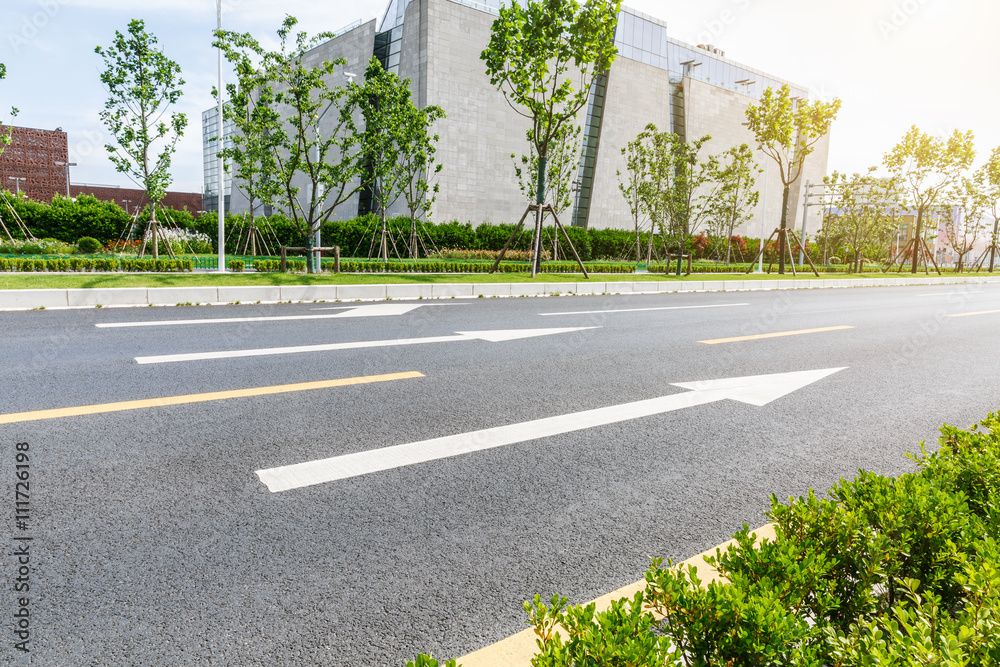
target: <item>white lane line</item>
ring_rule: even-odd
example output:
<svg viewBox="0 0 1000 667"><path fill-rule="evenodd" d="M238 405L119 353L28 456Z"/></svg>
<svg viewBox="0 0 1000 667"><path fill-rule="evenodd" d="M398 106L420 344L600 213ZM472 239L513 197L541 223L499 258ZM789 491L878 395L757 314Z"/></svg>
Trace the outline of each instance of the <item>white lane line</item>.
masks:
<svg viewBox="0 0 1000 667"><path fill-rule="evenodd" d="M454 335L423 338L352 342L314 345L195 353L136 357L135 361L139 364L153 364L276 355L331 351L340 350L413 345L420 344L480 340L499 342L582 331L601 327L577 327L568 328L509 330L458 332Z"/></svg>
<svg viewBox="0 0 1000 667"><path fill-rule="evenodd" d="M936 293L921 294L917 296L924 297L940 296L955 295L966 295L983 294L982 290L977 292L958 292Z"/></svg>
<svg viewBox="0 0 1000 667"><path fill-rule="evenodd" d="M827 369L674 384L690 391L678 394L477 431L285 466L255 471L259 478L272 493L280 492L456 456L619 422L651 416L726 399L762 406L843 369Z"/></svg>
<svg viewBox="0 0 1000 667"><path fill-rule="evenodd" d="M465 306L470 304L432 303L422 303L418 304L400 303L385 303L359 307L355 306L345 306L319 307L309 309L313 311L340 310L346 308L352 309L352 314L348 315L341 315L344 317L362 317L382 314L387 315L403 314L422 307L448 307ZM364 312L353 312L355 311L366 311Z"/></svg>
<svg viewBox="0 0 1000 667"><path fill-rule="evenodd" d="M133 322L101 323L94 325L99 328L120 328L179 325L218 324L286 321L389 316L405 314L423 306L425 304L379 304L371 306L357 307L344 306L335 309L346 311L340 313L317 315L273 316L207 319L177 320L162 320Z"/></svg>
<svg viewBox="0 0 1000 667"><path fill-rule="evenodd" d="M581 311L567 312L545 313L540 313L541 316L574 315L616 313L658 311L680 310L695 309L716 308L749 306L751 304L745 303L734 303L732 304L720 304L693 306L658 307L608 310Z"/></svg>

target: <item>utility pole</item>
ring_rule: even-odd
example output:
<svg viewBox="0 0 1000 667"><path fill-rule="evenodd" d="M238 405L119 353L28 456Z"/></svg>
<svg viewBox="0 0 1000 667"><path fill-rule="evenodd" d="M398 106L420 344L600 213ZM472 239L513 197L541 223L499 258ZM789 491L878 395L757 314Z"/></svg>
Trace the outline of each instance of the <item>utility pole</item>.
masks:
<svg viewBox="0 0 1000 667"><path fill-rule="evenodd" d="M224 183L225 179L224 168L224 160L222 153L224 146L224 118L223 95L223 54L220 46L218 50L218 169L219 176L218 213L218 272L226 273L225 254L225 216ZM217 30L222 31L222 0L217 0Z"/></svg>

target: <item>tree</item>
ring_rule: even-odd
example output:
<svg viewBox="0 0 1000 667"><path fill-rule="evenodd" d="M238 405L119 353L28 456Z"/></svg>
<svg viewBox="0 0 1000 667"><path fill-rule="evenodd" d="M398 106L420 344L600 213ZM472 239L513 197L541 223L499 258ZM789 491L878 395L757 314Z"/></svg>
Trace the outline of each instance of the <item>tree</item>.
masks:
<svg viewBox="0 0 1000 667"><path fill-rule="evenodd" d="M714 196L714 187L707 192L704 187L709 184L711 175L717 168L717 161L712 156L705 161L699 160L699 152L712 137L706 135L693 142L684 142L677 134L660 131L651 123L639 137L646 150L647 179L641 189L645 210L665 240L671 239L677 248L677 274L681 273L682 261L689 239L708 218Z"/></svg>
<svg viewBox="0 0 1000 667"><path fill-rule="evenodd" d="M749 129L755 136L758 148L777 163L783 187L783 193L780 228L778 236L779 274L783 274L785 269L785 251L787 242L790 187L800 178L807 156L813 152L817 143L827 134L841 107L841 101L837 99L830 103L819 101L810 102L801 100L793 104L790 88L785 84L776 93L769 86L763 93L759 104L748 107L746 114Z"/></svg>
<svg viewBox="0 0 1000 667"><path fill-rule="evenodd" d="M225 52L235 70L237 81L226 85L228 101L224 106L224 116L232 122L236 131L231 135L232 147L220 146L220 154L225 160L226 171L231 172L236 185L248 198L250 241L255 245L256 230L255 213L258 206L273 202L281 193L276 160L281 114L275 109L273 91L269 88L260 88L257 67L247 53L230 48ZM255 254L256 247L250 251Z"/></svg>
<svg viewBox="0 0 1000 667"><path fill-rule="evenodd" d="M576 0L524 0L505 4L493 24L490 43L481 55L492 85L500 89L513 110L532 122L527 136L538 158L532 277L540 270L542 210L545 199L545 181L550 148L564 125L572 122L586 103L595 78L609 68L617 53L614 38L621 0L587 0L582 4Z"/></svg>
<svg viewBox="0 0 1000 667"><path fill-rule="evenodd" d="M432 178L442 171L443 165L435 162L437 135L430 135L430 125L446 116L444 110L435 105L430 105L422 109L414 109L403 126L399 128L402 149L395 168L402 172L403 196L410 216L411 230L409 247L410 257L415 259L418 255L417 240L417 220L421 216L428 221L439 187L437 183L432 183Z"/></svg>
<svg viewBox="0 0 1000 667"><path fill-rule="evenodd" d="M942 227L950 247L958 254L957 272L962 272L965 264L965 256L973 250L985 228L983 218L988 202L983 183L977 177L981 174L977 173L973 178L963 177L960 183L947 194L952 205L949 216Z"/></svg>
<svg viewBox="0 0 1000 667"><path fill-rule="evenodd" d="M732 239L734 230L752 218L754 209L758 203L760 195L754 188L757 174L763 173L753 158L753 152L747 144L741 144L726 151L718 157L710 177L717 185L716 195L709 204L709 225L717 235L724 235L726 239L726 264L730 264Z"/></svg>
<svg viewBox="0 0 1000 667"><path fill-rule="evenodd" d="M619 189L626 201L634 224L635 240L634 250L636 263L641 260L641 240L640 235L643 219L648 217L643 203L642 192L643 184L648 177L647 155L644 139L647 135L643 133L620 150L626 164L626 171L623 178L621 170L617 171ZM650 251L647 257L647 262L650 258L653 234L651 229L650 237Z"/></svg>
<svg viewBox="0 0 1000 667"><path fill-rule="evenodd" d="M913 205L917 212L913 245L923 244L923 222L926 213L937 204L943 193L959 182L960 175L970 167L975 157L974 137L971 131L962 134L956 129L947 140L928 135L913 125L902 139L882 160L892 174L900 178L907 184ZM923 247L914 247L910 273L916 273L920 257L923 253Z"/></svg>
<svg viewBox="0 0 1000 667"><path fill-rule="evenodd" d="M360 135L355 124L350 89L343 87L330 88L328 81L337 66L346 63L342 58L307 66L306 53L320 43L335 37L326 31L311 38L303 31L291 36L298 20L287 15L277 33L281 47L276 51L267 51L248 33L241 34L227 31L216 31L214 46L222 49L227 59L235 65L245 61L256 61L255 75L247 75L246 88L256 92L259 99L271 100L281 119L268 124L269 147L273 156L274 179L279 192L274 201L286 211L296 228L303 236L307 251L306 264L308 273L314 272L312 253L314 235L331 217L336 209L361 189ZM322 120L331 111L334 119L332 132L324 133L321 129ZM299 197L301 189L297 184L303 179L308 187L305 197Z"/></svg>
<svg viewBox="0 0 1000 667"><path fill-rule="evenodd" d="M994 222L990 242L989 251L990 255L989 272L994 270L998 242L1000 242L1000 195L1000 147L996 147L992 152L989 159L980 169L977 174L977 178L981 185L986 204L986 210L990 212Z"/></svg>
<svg viewBox="0 0 1000 667"><path fill-rule="evenodd" d="M551 205L558 216L572 204L572 179L579 166L582 142L582 127L575 125L564 125L550 146L546 172L546 193L547 203ZM537 174L539 159L533 145L529 143L529 155L521 155L519 163L513 153L510 157L515 160L515 171L521 191L529 200L536 200Z"/></svg>
<svg viewBox="0 0 1000 667"><path fill-rule="evenodd" d="M838 205L839 213L825 219L823 231L827 238L831 235L853 252L853 272L860 272L861 263L867 253L881 257L896 233L898 212L903 208L904 193L899 178L876 177L874 166L865 174L855 174L851 176L836 172L823 180Z"/></svg>
<svg viewBox="0 0 1000 667"><path fill-rule="evenodd" d="M166 116L171 107L181 98L184 82L179 65L165 56L157 47L158 41L155 36L146 32L143 20L133 20L129 23L127 36L116 30L113 44L106 48L99 46L94 51L102 57L106 68L100 77L110 94L100 117L117 142L117 146L109 144L105 147L117 171L127 175L144 189L150 206L149 236L152 242L153 256L157 258L161 235L156 217L156 207L163 198L172 179L169 170L172 156L188 122L184 113L170 113L168 123Z"/></svg>
<svg viewBox="0 0 1000 667"><path fill-rule="evenodd" d="M2 155L5 149L11 142L12 128L8 127L5 131L0 132L0 155ZM0 80L3 80L6 76L6 65L0 62ZM12 118L18 114L18 108L12 108L10 113Z"/></svg>
<svg viewBox="0 0 1000 667"><path fill-rule="evenodd" d="M410 81L384 69L379 61L373 56L366 71L364 84L352 88L353 106L359 109L365 125L361 149L362 159L367 169L365 184L372 188L373 197L381 217L380 257L387 261L388 255L386 210L401 196L405 195L411 218L410 255L416 257L416 211L421 207L420 193L426 194L430 187L425 183L421 186L419 180L433 161L434 149L429 136L429 125L445 115L441 107L431 106L420 111L411 100Z"/></svg>

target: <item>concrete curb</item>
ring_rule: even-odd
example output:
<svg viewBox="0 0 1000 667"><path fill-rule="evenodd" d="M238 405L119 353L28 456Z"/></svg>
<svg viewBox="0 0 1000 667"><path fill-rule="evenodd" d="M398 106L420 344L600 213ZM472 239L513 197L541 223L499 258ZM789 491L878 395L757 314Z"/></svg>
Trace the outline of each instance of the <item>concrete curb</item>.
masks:
<svg viewBox="0 0 1000 667"><path fill-rule="evenodd" d="M518 297L564 295L637 294L696 292L769 291L774 290L898 286L989 284L1000 283L1000 277L954 276L956 277L792 280L738 280L663 282L501 283L452 283L344 285L240 286L200 287L57 289L0 290L0 311L17 310L104 307L125 307L187 305L219 305L235 303L257 303L336 301L372 301L390 299L440 299L492 297Z"/></svg>

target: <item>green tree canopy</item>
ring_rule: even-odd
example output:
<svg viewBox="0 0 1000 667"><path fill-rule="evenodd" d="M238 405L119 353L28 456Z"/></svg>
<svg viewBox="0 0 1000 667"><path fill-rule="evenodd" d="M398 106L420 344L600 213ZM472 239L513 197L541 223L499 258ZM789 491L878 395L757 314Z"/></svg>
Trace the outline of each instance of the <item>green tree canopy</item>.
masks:
<svg viewBox="0 0 1000 667"><path fill-rule="evenodd" d="M909 189L911 204L917 211L914 239L916 243L922 243L923 221L926 213L939 202L945 192L959 183L962 173L970 167L975 159L974 136L971 130L963 134L956 130L946 139L929 135L913 125L897 145L884 156L883 163L892 174L903 180ZM918 247L912 257L911 272L916 273L922 251Z"/></svg>
<svg viewBox="0 0 1000 667"><path fill-rule="evenodd" d="M105 68L100 77L109 95L100 117L118 144L106 144L109 158L119 172L127 175L143 188L154 211L150 224L153 255L158 258L159 237L155 209L164 196L172 179L169 170L172 156L187 124L187 116L182 113L169 113L171 107L181 98L184 82L179 64L165 56L158 46L157 38L146 31L143 20L131 20L126 34L116 31L112 46L95 48L95 52L103 58Z"/></svg>
<svg viewBox="0 0 1000 667"><path fill-rule="evenodd" d="M314 63L305 54L321 43L335 36L326 31L310 37L304 32L293 33L298 20L287 15L278 31L280 46L277 51L268 51L250 34L216 30L215 44L237 68L241 86L274 107L278 114L259 117L255 129L267 135L265 143L273 158L259 163L267 172L258 175L264 180L273 181L276 191L267 192L288 215L303 236L306 248L311 248L315 234L331 217L336 209L362 188L359 178L362 172L360 144L361 138L355 123L350 90L343 86L331 87L329 80L334 76L336 67L345 63L343 59ZM311 252L307 252L307 269L311 274L314 270ZM302 181L309 187L304 197L300 195ZM332 122L322 123L328 114Z"/></svg>
<svg viewBox="0 0 1000 667"><path fill-rule="evenodd" d="M538 157L536 196L537 211L535 227L533 277L540 268L542 206L545 201L545 180L550 148L565 124L572 122L586 103L595 78L609 68L617 53L614 38L621 0L586 0L582 4L576 0L525 0L505 4L493 24L490 43L481 55L492 84L500 90L513 110L529 120L528 139Z"/></svg>
<svg viewBox="0 0 1000 667"><path fill-rule="evenodd" d="M784 273L787 238L788 205L791 185L795 183L801 175L806 159L815 149L816 144L828 133L841 107L841 101L835 98L832 102L797 100L793 99L789 86L783 84L776 92L770 88L765 89L758 104L749 106L746 113L748 127L755 137L758 149L773 160L778 166L783 188L783 196L779 240L779 273Z"/></svg>

